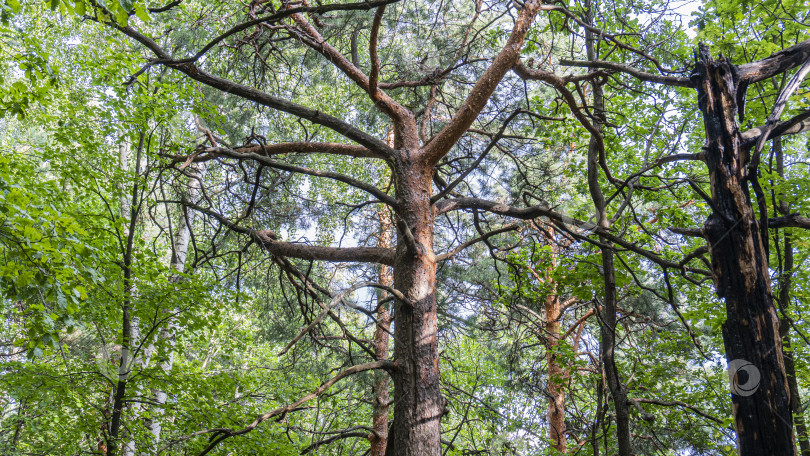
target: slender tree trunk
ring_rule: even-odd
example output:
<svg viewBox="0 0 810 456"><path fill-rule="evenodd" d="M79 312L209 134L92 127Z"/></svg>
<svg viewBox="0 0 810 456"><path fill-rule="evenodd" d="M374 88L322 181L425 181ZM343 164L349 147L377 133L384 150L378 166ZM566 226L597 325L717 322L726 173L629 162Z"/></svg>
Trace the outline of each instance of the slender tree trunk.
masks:
<svg viewBox="0 0 810 456"><path fill-rule="evenodd" d="M793 414L800 450L801 456L810 456L810 443L808 437L806 424L802 410L801 398L796 376L794 354L791 346L790 323L786 318L781 318L780 323L780 334L783 346L785 367L790 395L790 403ZM784 236L784 254L783 277L780 284L779 297L779 305L783 312L787 312L790 302L790 291L792 279L793 257L791 235L786 232Z"/></svg>
<svg viewBox="0 0 810 456"><path fill-rule="evenodd" d="M569 374L568 370L561 361L559 355L559 346L562 338L561 327L562 308L557 291L557 285L552 274L557 265L558 247L553 240L553 231L550 227L551 233L546 235L547 242L552 249L551 265L546 268L545 280L551 287L545 301L545 328L547 340L546 347L546 359L548 371L548 380L547 384L548 396L548 416L549 436L552 441L552 447L561 454L567 454L567 443L565 433L565 387Z"/></svg>
<svg viewBox="0 0 810 456"><path fill-rule="evenodd" d="M388 437L389 405L390 399L389 385L390 381L387 372L375 372L373 418L373 428L375 433L370 437L370 456L385 456ZM387 303L381 302L388 298L389 294L381 291L378 294L378 308L376 314L377 321L374 336L374 351L378 360L389 358L389 339L391 319ZM378 211L378 217L380 221L380 233L378 246L386 248L392 247L391 231L392 225L389 209L382 206ZM387 286L393 286L394 282L392 268L381 264L378 283Z"/></svg>
<svg viewBox="0 0 810 456"><path fill-rule="evenodd" d="M699 107L703 115L707 141L705 147L707 164L711 178L711 203L713 211L704 226L704 234L709 244L713 274L717 295L726 301L727 319L723 327L723 338L732 381L732 403L738 443L738 453L742 456L784 456L796 454L789 393L779 330L779 322L773 302L768 265L768 257L759 223L754 214L747 181L752 178L748 151L743 149L736 119L739 101L746 87L738 87L739 77L738 68L722 58L716 61L711 57L708 47L701 45L692 79L697 85Z"/></svg>
<svg viewBox="0 0 810 456"><path fill-rule="evenodd" d="M390 456L439 456L441 452L440 431L440 420L445 407L445 401L441 394L439 382L438 325L435 295L436 279L436 256L433 250L433 215L430 199L432 188L432 167L422 161L412 160L416 153L404 150L399 163L394 164L396 197L399 204L396 223L398 232L394 274L395 288L404 294L409 303L396 302L395 309L394 353L398 369L394 377L395 399L394 418L386 454Z"/></svg>
<svg viewBox="0 0 810 456"><path fill-rule="evenodd" d="M561 305L557 295L549 295L546 300L545 307L547 341L546 352L546 358L548 369L548 413L549 435L552 440L552 447L561 454L567 454L567 443L565 435L565 387L568 371L559 360L559 351L561 324L559 320L561 313Z"/></svg>
<svg viewBox="0 0 810 456"><path fill-rule="evenodd" d="M122 252L123 288L121 347L121 356L118 373L118 378L114 388L113 405L109 428L109 442L107 454L112 455L118 454L119 449L121 424L123 415L128 379L132 365L131 358L133 343L133 332L131 310L133 290L132 279L132 258L134 242L134 235L136 219L137 201L139 189L137 181L132 185L131 192L128 196L125 188L122 192L121 199L121 215L126 221L120 236ZM128 143L124 142L119 146L119 158L122 169L127 170L130 152ZM140 165L143 143L143 134L139 143L135 160L135 176L140 174Z"/></svg>
<svg viewBox="0 0 810 456"><path fill-rule="evenodd" d="M794 355L791 345L790 328L790 321L786 318L780 318L780 334L783 346L785 367L790 395L790 399L801 456L810 456L810 441L808 441L807 427L801 407L801 398L796 377ZM790 306L790 296L794 264L792 237L789 231L784 231L783 262L781 266L781 276L779 282L778 302L782 313L786 314ZM784 158L781 138L774 138L773 143L773 151L776 157L777 171L780 177L784 177ZM778 195L777 209L784 215L788 215L790 211L789 205L782 199L782 195Z"/></svg>
<svg viewBox="0 0 810 456"><path fill-rule="evenodd" d="M599 313L601 358L607 385L614 403L619 456L628 456L633 455L629 413L627 401L627 387L623 384L616 364L615 355L618 298L616 289L614 255L611 242L601 235L599 241L605 246L602 250L602 271L604 279L604 297L603 310ZM608 229L610 225L607 215L607 205L599 183L600 166L599 155L605 152L599 150L597 136L591 134L588 150L588 179L589 191L595 206L599 228ZM598 82L593 82L593 127L601 135L604 119L604 97L602 87ZM597 37L587 30L585 42L588 60L597 60L596 43ZM592 5L588 0L585 5L588 10L586 18L587 22L593 24Z"/></svg>
<svg viewBox="0 0 810 456"><path fill-rule="evenodd" d="M18 445L22 434L22 430L24 426L26 419L25 415L27 402L25 399L19 401L16 412L16 421L14 433L12 440L10 449L12 454L16 454Z"/></svg>
<svg viewBox="0 0 810 456"><path fill-rule="evenodd" d="M182 210L178 218L175 234L172 245L172 254L170 262L172 274L168 280L172 283L178 283L181 279L180 273L184 273L191 234L191 226L194 219L195 211ZM167 393L161 389L156 389L153 393L153 401L154 407L151 420L147 421L147 426L153 438L152 450L156 449L160 441L163 422L163 407L167 399ZM168 376L173 369L174 349L177 327L175 320L169 320L165 327L161 328L158 335L158 341L164 341L166 352L159 365L164 374ZM201 181L207 170L207 163L193 163L188 167L189 181L182 195L183 199L196 203L200 196L201 190ZM148 350L155 351L154 342Z"/></svg>

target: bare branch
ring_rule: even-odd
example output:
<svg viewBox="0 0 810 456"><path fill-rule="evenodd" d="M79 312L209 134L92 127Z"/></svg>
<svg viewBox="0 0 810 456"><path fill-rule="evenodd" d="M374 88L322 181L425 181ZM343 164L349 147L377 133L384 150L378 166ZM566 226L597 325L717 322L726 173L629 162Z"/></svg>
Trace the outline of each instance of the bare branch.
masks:
<svg viewBox="0 0 810 456"><path fill-rule="evenodd" d="M447 125L423 147L422 154L429 163L437 163L456 143L472 124L486 104L494 91L506 74L518 60L525 36L542 4L541 0L530 0L525 2L506 44L494 59L492 63L478 80L461 106Z"/></svg>
<svg viewBox="0 0 810 456"><path fill-rule="evenodd" d="M273 255L310 260L317 260L333 262L371 262L394 266L394 253L393 249L374 247L328 247L278 241L276 234L269 230L253 230L235 224L219 213L184 200L182 204L189 208L203 213L217 220L231 230L248 236L255 242Z"/></svg>
<svg viewBox="0 0 810 456"><path fill-rule="evenodd" d="M314 450L316 450L320 447L334 442L341 439L350 438L369 438L370 433L358 432L342 432L332 436L315 442L304 448L300 453L302 455L306 454Z"/></svg>
<svg viewBox="0 0 810 456"><path fill-rule="evenodd" d="M213 431L214 435L216 436L200 455L202 456L208 453L220 443L224 440L231 437L245 434L255 429L264 421L277 416L283 416L296 409L301 405L321 395L336 383L342 379L355 374L371 370L382 370L392 373L396 368L396 363L388 360L381 360L373 362L367 363L350 367L324 383L314 391L291 404L258 416L251 424L242 429L237 430L231 429L218 429Z"/></svg>
<svg viewBox="0 0 810 456"><path fill-rule="evenodd" d="M642 398L633 398L628 400L635 403L646 403L669 407L676 406L685 408L690 410L694 412L703 417L713 421L722 425L723 421L707 413L700 410L694 406L681 401L663 401L654 399Z"/></svg>
<svg viewBox="0 0 810 456"><path fill-rule="evenodd" d="M268 23L277 22L292 15L304 13L313 14L321 14L334 11L368 10L400 1L401 0L382 0L380 1L372 1L344 4L320 5L315 7L301 6L284 9L273 14L242 23L235 26L212 40L191 58L183 59L181 63L196 61L212 48L227 38L239 32L263 23Z"/></svg>
<svg viewBox="0 0 810 456"><path fill-rule="evenodd" d="M158 60L151 62L165 65L175 69L202 83L226 93L233 94L245 99L295 116L329 128L349 139L353 140L380 155L387 157L393 157L396 153L382 141L360 130L338 118L279 97L274 96L254 88L218 77L201 70L194 63L179 63L174 59L153 40L130 26L120 27L115 21L106 24L117 29L149 49L157 56Z"/></svg>
<svg viewBox="0 0 810 456"><path fill-rule="evenodd" d="M696 270L665 259L655 253L642 248L619 236L613 234L608 230L593 223L579 220L557 213L545 205L520 208L490 201L473 198L457 198L440 201L436 206L438 214L455 210L472 209L477 209L520 219L529 220L544 216L559 226L573 226L583 229L592 234L596 234L624 248L640 255L661 266L678 270L687 270L703 274L705 271ZM588 234L577 236L587 240Z"/></svg>
<svg viewBox="0 0 810 456"><path fill-rule="evenodd" d="M394 198L373 185L357 180L344 174L333 172L315 170L270 159L266 156L255 153L240 153L228 148L221 147L213 149L217 156L239 159L250 159L269 167L297 173L309 175L315 177L323 177L333 179L344 183L366 192L375 197L382 202L390 206L395 207L397 203Z"/></svg>
<svg viewBox="0 0 810 456"><path fill-rule="evenodd" d="M673 86L695 88L694 84L689 78L660 75L644 72L628 65L599 60L591 61L580 61L561 59L560 65L579 67L600 68L625 73L638 79L644 81Z"/></svg>
<svg viewBox="0 0 810 456"><path fill-rule="evenodd" d="M507 232L516 230L519 226L516 222L495 230L486 233L462 244L456 247L450 251L437 256L437 261L441 261L449 259L453 257L465 249L475 244L486 240L496 235Z"/></svg>
<svg viewBox="0 0 810 456"><path fill-rule="evenodd" d="M436 195L431 198L431 202L434 203L440 200L452 192L454 188L466 178L472 171L476 170L482 161L504 136L505 131L510 123L521 111L515 111L504 121L500 129L491 139L489 143L484 150L474 162L459 176L455 180L449 184Z"/></svg>
<svg viewBox="0 0 810 456"><path fill-rule="evenodd" d="M403 302L407 306L412 306L405 296L398 290L392 288L375 282L361 282L333 296L329 304L323 307L322 312L307 326L301 329L298 335L293 338L277 355L282 356L288 352L298 341L320 323L325 316L331 312L332 308L345 299L348 295L357 290L362 288L371 287L380 288L392 293L395 297Z"/></svg>

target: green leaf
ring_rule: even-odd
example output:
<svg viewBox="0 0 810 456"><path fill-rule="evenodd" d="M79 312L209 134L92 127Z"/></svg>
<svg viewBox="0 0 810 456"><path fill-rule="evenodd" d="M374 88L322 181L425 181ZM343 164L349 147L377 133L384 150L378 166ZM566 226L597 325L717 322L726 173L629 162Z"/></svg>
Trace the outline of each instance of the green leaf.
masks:
<svg viewBox="0 0 810 456"><path fill-rule="evenodd" d="M135 5L135 13L138 18L144 22L149 22L151 18L150 17L143 3L139 3Z"/></svg>

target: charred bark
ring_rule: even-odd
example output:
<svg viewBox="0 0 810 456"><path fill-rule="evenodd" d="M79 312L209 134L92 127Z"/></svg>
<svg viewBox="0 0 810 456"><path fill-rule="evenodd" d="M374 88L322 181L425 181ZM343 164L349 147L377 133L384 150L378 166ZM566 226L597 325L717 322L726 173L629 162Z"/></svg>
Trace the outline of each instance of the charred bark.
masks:
<svg viewBox="0 0 810 456"><path fill-rule="evenodd" d="M738 453L742 456L795 455L790 399L779 331L779 320L774 306L769 274L767 251L760 227L752 206L748 184L756 171L751 169L748 151L744 147L735 116L741 112L745 89L749 81L741 78L741 70L722 57L715 61L706 46L701 45L692 79L698 91L698 104L703 116L706 136L706 161L711 178L711 203L713 211L705 224L704 232L710 248L712 269L717 295L726 301L727 320L723 327L724 344L730 368L733 410L738 442Z"/></svg>

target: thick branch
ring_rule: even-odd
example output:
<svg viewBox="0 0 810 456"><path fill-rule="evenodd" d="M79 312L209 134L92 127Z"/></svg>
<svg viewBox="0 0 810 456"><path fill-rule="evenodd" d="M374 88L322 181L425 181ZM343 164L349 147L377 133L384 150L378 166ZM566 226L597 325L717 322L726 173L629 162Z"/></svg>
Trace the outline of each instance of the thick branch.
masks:
<svg viewBox="0 0 810 456"><path fill-rule="evenodd" d="M579 220L563 215L552 210L547 206L535 206L520 208L485 200L473 198L457 198L440 201L436 206L437 214L443 213L455 210L476 209L525 220L529 220L544 216L556 224L574 226L602 236L606 239L624 248L640 255L661 266L678 270L685 269L679 264L665 259L655 253L639 247L619 236L612 234L609 230L599 227L593 223ZM686 267L686 269L694 272L703 273L701 271Z"/></svg>
<svg viewBox="0 0 810 456"><path fill-rule="evenodd" d="M750 83L761 81L782 73L802 64L810 58L810 39L808 39L774 54L761 60L741 65L738 67L740 78Z"/></svg>
<svg viewBox="0 0 810 456"><path fill-rule="evenodd" d="M668 227L668 230L676 234L688 237L697 237L704 238L703 228L690 228L672 227Z"/></svg>
<svg viewBox="0 0 810 456"><path fill-rule="evenodd" d="M786 121L777 123L769 130L767 125L753 128L742 133L742 137L746 145L751 145L760 139L763 134L767 131L766 141L772 139L779 137L784 136L802 133L810 130L810 110L807 110Z"/></svg>
<svg viewBox="0 0 810 456"><path fill-rule="evenodd" d="M268 156L295 153L327 154L348 156L358 158L386 158L382 155L376 154L367 148L362 146L346 144L334 143L293 142L289 143L283 143L262 145L254 144L234 148L235 151L242 153L254 153Z"/></svg>
<svg viewBox="0 0 810 456"><path fill-rule="evenodd" d="M768 222L768 228L785 228L792 227L810 229L810 218L804 217L797 214L792 214L787 216L770 218Z"/></svg>
<svg viewBox="0 0 810 456"><path fill-rule="evenodd" d="M308 260L317 260L333 262L359 262L364 263L368 262L384 264L394 266L394 250L376 247L348 247L344 248L334 247L314 246L288 242L281 242L274 239L275 234L270 230L254 231L253 237L263 247L273 255L290 257Z"/></svg>
<svg viewBox="0 0 810 456"><path fill-rule="evenodd" d="M450 150L467 130L477 117L488 101L495 89L506 74L518 60L523 42L527 32L542 4L541 0L530 0L525 2L506 44L474 86L462 105L447 125L423 147L422 153L428 162L435 163Z"/></svg>
<svg viewBox="0 0 810 456"><path fill-rule="evenodd" d="M368 93L375 104L380 110L390 117L397 127L415 133L416 126L413 114L377 87L372 91L369 78L348 59L324 39L322 35L306 20L302 14L296 14L292 16L296 24L307 37L300 40L324 56L336 67L352 80L359 87ZM375 16L375 22L379 29L378 15L381 21L383 6L379 7ZM372 56L372 69L374 72L374 59L376 55L376 49ZM377 73L380 62L377 62ZM371 43L376 48L376 42Z"/></svg>
<svg viewBox="0 0 810 456"><path fill-rule="evenodd" d="M193 79L228 94L233 94L245 99L295 116L329 128L349 139L353 140L382 156L393 157L396 153L382 141L358 129L338 118L279 97L273 96L259 90L228 80L210 74L197 68L193 63L179 63L150 38L130 26L121 27L114 22L108 24L150 49L159 59L155 62L171 67L187 75Z"/></svg>
<svg viewBox="0 0 810 456"><path fill-rule="evenodd" d="M274 256L290 257L308 260L317 260L333 262L345 262L378 263L393 266L394 262L394 253L393 249L374 247L328 247L278 241L276 234L269 230L254 230L237 225L218 213L190 202L184 201L185 206L203 213L217 220L231 230L248 236L255 242Z"/></svg>
<svg viewBox="0 0 810 456"><path fill-rule="evenodd" d="M200 162L210 160L220 156L224 156L223 152L231 153L235 152L248 154L252 153L269 157L277 155L294 154L298 153L305 154L320 154L339 155L357 158L374 158L385 159L385 156L377 154L362 146L348 144L332 143L292 142L261 145L255 143L232 148L221 147L216 144L212 147L198 149L192 156L180 155L167 155L173 163Z"/></svg>
<svg viewBox="0 0 810 456"><path fill-rule="evenodd" d="M372 25L369 46L369 52L371 63L371 69L369 79L369 86L368 91L372 98L376 100L382 96L378 91L378 84L380 64L377 47L379 31L382 19L385 9L385 5L378 7L375 13Z"/></svg>

